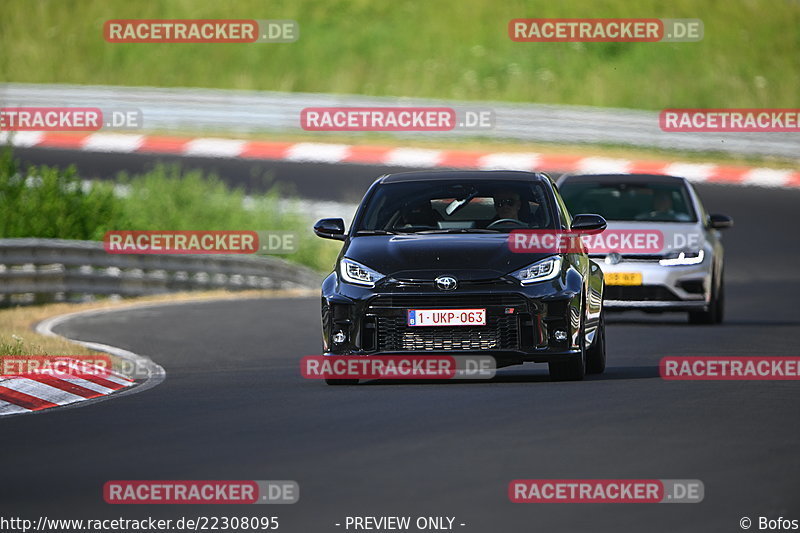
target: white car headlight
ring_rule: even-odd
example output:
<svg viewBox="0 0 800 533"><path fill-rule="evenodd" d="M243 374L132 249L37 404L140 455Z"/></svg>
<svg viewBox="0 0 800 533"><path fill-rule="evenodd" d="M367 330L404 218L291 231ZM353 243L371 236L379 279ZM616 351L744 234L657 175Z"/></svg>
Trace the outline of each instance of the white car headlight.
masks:
<svg viewBox="0 0 800 533"><path fill-rule="evenodd" d="M340 263L340 273L343 280L349 283L370 287L374 287L376 282L385 277L384 275L368 267L350 259L343 258Z"/></svg>
<svg viewBox="0 0 800 533"><path fill-rule="evenodd" d="M530 265L511 274L511 276L515 277L524 285L536 282L544 281L552 279L559 275L562 267L562 260L561 256L552 256Z"/></svg>
<svg viewBox="0 0 800 533"><path fill-rule="evenodd" d="M659 264L663 266L679 266L694 265L702 263L704 259L704 250L701 249L695 252L681 252L670 257L659 260Z"/></svg>

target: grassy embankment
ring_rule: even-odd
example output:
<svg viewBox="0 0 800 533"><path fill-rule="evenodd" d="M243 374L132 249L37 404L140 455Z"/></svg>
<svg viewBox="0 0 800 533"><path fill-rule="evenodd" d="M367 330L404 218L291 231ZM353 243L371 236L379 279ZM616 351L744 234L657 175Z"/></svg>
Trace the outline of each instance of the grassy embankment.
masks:
<svg viewBox="0 0 800 533"><path fill-rule="evenodd" d="M245 197L243 191L231 189L214 176L206 176L199 172L183 172L177 167L159 167L144 175L120 177L116 185L124 185L125 194L119 194L112 183L96 182L86 187L74 170L61 171L45 167L21 168L8 149L0 152L0 238L27 237L98 240L109 230L291 230L299 233L298 252L284 257L290 260L323 271L330 268L338 251L336 243L316 238L310 231L311 222L291 206L291 200L283 199L275 191L250 198L248 208L243 205ZM0 356L45 353L63 353L76 347L61 340L32 335L29 328L34 321L44 317L38 309L20 309L0 310ZM49 307L50 312L71 309L67 304Z"/></svg>
<svg viewBox="0 0 800 533"><path fill-rule="evenodd" d="M242 0L235 2L169 0L135 3L124 0L61 2L45 0L5 0L0 7L0 58L0 81L272 90L568 104L660 110L665 107L797 107L800 82L800 2L784 0L676 0L666 3L655 0L574 0L569 2L461 0L375 2L371 0L276 0L266 4L260 0ZM255 19L294 19L300 23L300 40L285 44L113 44L103 41L102 28L105 20L130 18ZM517 43L508 38L507 27L510 18L543 18L612 17L699 18L704 22L704 40L693 43Z"/></svg>

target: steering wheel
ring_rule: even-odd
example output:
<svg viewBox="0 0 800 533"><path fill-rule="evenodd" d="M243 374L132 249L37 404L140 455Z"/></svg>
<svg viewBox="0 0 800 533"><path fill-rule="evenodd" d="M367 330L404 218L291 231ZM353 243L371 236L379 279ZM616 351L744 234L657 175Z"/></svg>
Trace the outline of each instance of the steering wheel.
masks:
<svg viewBox="0 0 800 533"><path fill-rule="evenodd" d="M493 227L503 224L515 224L521 227L526 227L527 225L526 223L521 221L517 219L509 218L502 218L504 219L499 219L493 222L487 226L487 229L493 229Z"/></svg>

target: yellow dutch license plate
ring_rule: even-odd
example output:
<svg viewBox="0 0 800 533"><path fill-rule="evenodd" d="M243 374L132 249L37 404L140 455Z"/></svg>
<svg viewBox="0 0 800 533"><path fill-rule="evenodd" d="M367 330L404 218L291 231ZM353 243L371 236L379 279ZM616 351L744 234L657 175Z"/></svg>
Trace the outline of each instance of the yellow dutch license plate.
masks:
<svg viewBox="0 0 800 533"><path fill-rule="evenodd" d="M637 272L617 272L613 273L608 273L604 274L605 282L608 285L616 285L629 286L642 285L642 274Z"/></svg>

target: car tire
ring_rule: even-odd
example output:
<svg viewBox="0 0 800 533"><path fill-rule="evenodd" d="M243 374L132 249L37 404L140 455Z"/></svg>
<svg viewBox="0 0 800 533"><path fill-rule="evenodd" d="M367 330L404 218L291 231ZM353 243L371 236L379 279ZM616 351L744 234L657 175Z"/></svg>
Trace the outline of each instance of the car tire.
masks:
<svg viewBox="0 0 800 533"><path fill-rule="evenodd" d="M333 379L325 378L326 385L337 386L356 385L360 381L357 379Z"/></svg>
<svg viewBox="0 0 800 533"><path fill-rule="evenodd" d="M602 374L606 366L606 341L605 328L604 313L601 312L597 332L592 346L587 350L586 361L586 374Z"/></svg>
<svg viewBox="0 0 800 533"><path fill-rule="evenodd" d="M551 381L582 381L586 373L586 359L587 353L585 345L585 331L583 321L582 321L579 338L580 350L579 356L565 361L553 361L548 364Z"/></svg>
<svg viewBox="0 0 800 533"><path fill-rule="evenodd" d="M714 286L708 310L702 311L689 311L689 324L719 324L723 322L724 318L724 299L725 295L724 278L722 278L718 287Z"/></svg>

